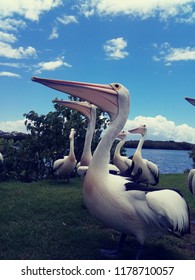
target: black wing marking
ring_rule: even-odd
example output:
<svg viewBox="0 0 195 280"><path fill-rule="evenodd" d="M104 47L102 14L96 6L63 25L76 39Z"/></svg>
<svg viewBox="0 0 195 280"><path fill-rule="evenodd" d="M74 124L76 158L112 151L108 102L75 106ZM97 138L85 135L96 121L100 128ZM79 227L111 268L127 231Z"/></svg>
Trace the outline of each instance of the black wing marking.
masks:
<svg viewBox="0 0 195 280"><path fill-rule="evenodd" d="M132 160L132 165L128 168L127 169L127 170L121 173L120 172L120 176L127 177L131 180L136 181L134 182L138 181L138 180L142 173L142 169L140 168L138 168L138 170L136 174L134 175L132 175L133 170L135 166L134 160L133 162Z"/></svg>
<svg viewBox="0 0 195 280"><path fill-rule="evenodd" d="M150 172L152 175L155 181L156 182L150 185L154 185L153 186L158 184L159 182L159 171L157 174L154 172L153 171L150 167L148 164L147 166L150 171Z"/></svg>

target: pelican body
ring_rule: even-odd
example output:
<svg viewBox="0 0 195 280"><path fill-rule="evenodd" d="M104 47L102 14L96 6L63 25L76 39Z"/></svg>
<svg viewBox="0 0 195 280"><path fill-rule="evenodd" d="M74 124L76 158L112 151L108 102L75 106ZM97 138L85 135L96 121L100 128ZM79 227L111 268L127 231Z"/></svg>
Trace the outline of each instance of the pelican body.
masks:
<svg viewBox="0 0 195 280"><path fill-rule="evenodd" d="M190 228L188 206L184 198L176 191L169 189L158 190L142 189L138 189L136 184L127 180L123 177L109 174L109 170L108 165L110 157L110 150L115 139L126 123L129 114L130 100L129 91L123 86L117 83L105 85L66 81L60 81L37 78L33 78L33 80L58 90L84 99L94 104L109 114L111 122L100 141L94 153L84 180L83 192L85 203L91 214L108 226L122 233L122 239L124 244L125 236L129 234L134 236L140 246L144 244L146 238L168 234L176 234L179 236L188 233ZM141 250L137 250L136 258L139 258Z"/></svg>
<svg viewBox="0 0 195 280"><path fill-rule="evenodd" d="M157 165L151 161L142 158L142 154L141 153L144 142L146 137L147 131L147 129L145 125L136 128L128 131L131 133L138 133L142 136L139 142L136 150L134 154L132 159L133 163L133 169L131 172L132 179L133 177L137 183L143 183L147 185L157 185L159 181L159 170Z"/></svg>
<svg viewBox="0 0 195 280"><path fill-rule="evenodd" d="M62 179L67 178L67 179L69 183L70 177L70 176L76 165L77 161L75 157L74 148L74 140L75 130L73 129L71 129L69 137L70 142L70 146L69 155L64 157L63 159L59 159L54 162L53 169L54 174L58 177Z"/></svg>

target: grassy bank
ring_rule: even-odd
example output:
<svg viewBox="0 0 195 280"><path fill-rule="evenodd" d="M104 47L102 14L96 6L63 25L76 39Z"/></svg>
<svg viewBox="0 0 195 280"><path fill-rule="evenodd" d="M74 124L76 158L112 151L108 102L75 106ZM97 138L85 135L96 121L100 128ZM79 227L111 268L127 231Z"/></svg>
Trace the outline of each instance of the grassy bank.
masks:
<svg viewBox="0 0 195 280"><path fill-rule="evenodd" d="M91 216L83 205L82 190L82 180L79 178L75 178L68 184L64 182L50 181L31 183L8 182L4 183L0 183L0 259L72 259L103 259L98 248L114 248L119 238L119 234L112 230L108 229ZM193 224L192 229L192 234L184 237L184 239L179 239L172 237L166 237L148 240L145 244L145 249L141 257L143 259L195 259L195 227ZM186 185L187 179L187 174L173 175L169 174L160 176L160 187L170 187L180 189L188 202L190 207L192 219L195 219L195 200L189 192ZM130 259L134 258L135 248L135 243L134 238L128 237L124 252L121 256L121 259Z"/></svg>

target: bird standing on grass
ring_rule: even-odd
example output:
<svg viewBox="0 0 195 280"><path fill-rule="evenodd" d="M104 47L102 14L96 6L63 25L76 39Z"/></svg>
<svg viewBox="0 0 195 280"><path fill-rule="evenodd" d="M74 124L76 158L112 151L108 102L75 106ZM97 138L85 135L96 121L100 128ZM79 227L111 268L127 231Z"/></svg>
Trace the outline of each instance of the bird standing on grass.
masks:
<svg viewBox="0 0 195 280"><path fill-rule="evenodd" d="M84 146L80 162L76 165L78 175L83 176L86 174L87 170L92 158L92 152L91 148L96 122L96 113L97 107L94 105L86 101L80 102L82 101L72 101L58 100L54 99L53 102L69 108L74 109L78 111L88 118L88 125L86 133L85 138ZM119 174L119 170L115 165L111 164L109 164L109 172L115 174Z"/></svg>
<svg viewBox="0 0 195 280"><path fill-rule="evenodd" d="M66 107L77 110L78 111L85 116L88 120L88 124L85 137L85 140L80 162L77 164L76 169L77 167L77 172L80 176L84 176L87 170L89 165L92 158L92 154L91 147L93 136L95 130L96 118L96 111L97 107L96 106L85 101L81 102L82 101L76 101L58 100L54 99L53 102Z"/></svg>
<svg viewBox="0 0 195 280"><path fill-rule="evenodd" d="M132 164L132 160L126 156L122 156L121 153L121 149L124 145L126 140L127 133L123 130L122 130L117 137L118 139L119 137L119 141L116 147L113 157L113 161L114 165L116 165L119 169L121 173L125 172L128 168L130 168Z"/></svg>
<svg viewBox="0 0 195 280"><path fill-rule="evenodd" d="M180 236L189 232L189 213L187 204L184 198L176 191L169 189L157 189L151 188L140 189L138 184L131 182L120 176L110 175L108 165L110 158L110 150L115 139L124 126L128 118L130 103L130 99L128 90L120 84L116 83L106 85L67 81L60 81L38 78L33 78L33 80L55 89L84 99L96 105L109 114L111 122L105 132L94 153L84 180L84 187L83 191L85 203L91 214L93 215L109 227L121 232L121 239L116 250L108 251L107 250L101 251L105 254L111 256L121 251L126 237L129 234L134 236L138 244L136 255L137 260L140 256L141 250L144 243L147 238L169 234Z"/></svg>
<svg viewBox="0 0 195 280"><path fill-rule="evenodd" d="M141 134L141 138L139 142L136 150L132 158L133 164L133 169L131 173L132 178L134 178L135 182L139 183L143 183L147 185L157 185L159 182L159 170L157 165L151 161L142 158L142 148L146 137L147 131L147 129L145 125L136 128L128 131L131 133L138 134L136 133ZM136 175L139 174L139 176Z"/></svg>
<svg viewBox="0 0 195 280"><path fill-rule="evenodd" d="M59 178L63 179L67 178L67 179L69 183L71 172L75 169L77 161L76 160L74 150L74 140L75 130L72 128L70 131L69 139L70 141L70 146L69 155L64 157L63 159L59 159L54 162L53 169L54 174Z"/></svg>

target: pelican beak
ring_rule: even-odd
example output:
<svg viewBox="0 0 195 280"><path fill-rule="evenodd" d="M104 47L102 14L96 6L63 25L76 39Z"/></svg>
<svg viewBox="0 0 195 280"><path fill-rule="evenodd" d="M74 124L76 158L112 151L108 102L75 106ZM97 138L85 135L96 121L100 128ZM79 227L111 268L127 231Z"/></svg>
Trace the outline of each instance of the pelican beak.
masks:
<svg viewBox="0 0 195 280"><path fill-rule="evenodd" d="M91 116L91 111L92 107L90 103L85 101L86 102L79 101L81 102L77 101L73 101L63 100L54 99L52 102L63 106L68 108L73 109L78 111L90 120Z"/></svg>
<svg viewBox="0 0 195 280"><path fill-rule="evenodd" d="M123 140L127 135L128 134L124 131L121 131L118 135L116 139L121 140Z"/></svg>
<svg viewBox="0 0 195 280"><path fill-rule="evenodd" d="M142 126L141 126L131 130L128 130L129 133L138 134L144 135L146 128L146 126L144 125Z"/></svg>
<svg viewBox="0 0 195 280"><path fill-rule="evenodd" d="M194 106L195 106L195 98L193 98L185 97L186 100Z"/></svg>
<svg viewBox="0 0 195 280"><path fill-rule="evenodd" d="M111 86L113 85L105 84L96 84L72 81L56 80L42 78L34 77L33 76L32 81L37 82L56 90L75 96L83 99L95 105L101 109L103 111L108 113L112 121L114 119L118 112L118 94L116 90Z"/></svg>

